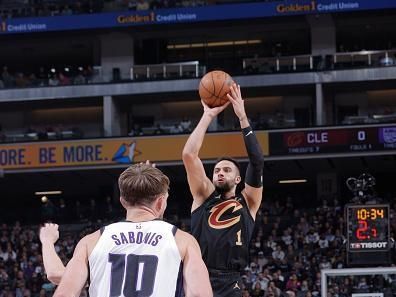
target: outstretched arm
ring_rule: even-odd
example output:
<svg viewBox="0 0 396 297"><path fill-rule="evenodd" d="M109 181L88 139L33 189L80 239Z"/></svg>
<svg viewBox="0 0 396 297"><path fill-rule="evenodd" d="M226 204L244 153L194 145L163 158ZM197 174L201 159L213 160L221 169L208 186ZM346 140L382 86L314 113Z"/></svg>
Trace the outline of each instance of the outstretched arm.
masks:
<svg viewBox="0 0 396 297"><path fill-rule="evenodd" d="M44 268L47 275L47 279L52 283L58 285L65 271L65 267L57 253L54 246L59 237L58 224L47 223L42 227L40 229L39 236L42 246L42 252Z"/></svg>
<svg viewBox="0 0 396 297"><path fill-rule="evenodd" d="M231 85L231 94L228 94L228 97L233 106L234 111L239 119L243 135L245 145L248 155L249 161L245 178L245 187L242 193L246 199L252 217L255 218L261 203L263 188L263 170L264 162L263 153L254 132L250 126L245 110L244 103L241 95L240 86L235 84Z"/></svg>
<svg viewBox="0 0 396 297"><path fill-rule="evenodd" d="M205 134L210 124L215 117L229 105L229 103L219 107L209 108L203 101L204 112L198 124L189 137L184 147L182 155L183 162L187 173L187 177L191 193L194 200L191 211L192 211L201 205L215 189L211 181L206 175L203 164L199 157L199 152L202 146Z"/></svg>

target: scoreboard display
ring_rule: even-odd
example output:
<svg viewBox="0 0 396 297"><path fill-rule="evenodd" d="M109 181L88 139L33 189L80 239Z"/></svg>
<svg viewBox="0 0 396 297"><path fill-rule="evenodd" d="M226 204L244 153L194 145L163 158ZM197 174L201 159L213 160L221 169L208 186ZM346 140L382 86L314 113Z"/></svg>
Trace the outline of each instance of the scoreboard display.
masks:
<svg viewBox="0 0 396 297"><path fill-rule="evenodd" d="M366 204L364 205L347 205L345 211L346 211L347 233L347 250L350 252L370 252L389 251L390 247L389 208L389 205L381 204Z"/></svg>
<svg viewBox="0 0 396 297"><path fill-rule="evenodd" d="M270 155L289 155L310 154L331 153L366 152L373 151L396 150L396 125L390 125L392 126L374 127L346 128L334 129L320 129L299 131L281 132L274 132L269 134L270 144Z"/></svg>

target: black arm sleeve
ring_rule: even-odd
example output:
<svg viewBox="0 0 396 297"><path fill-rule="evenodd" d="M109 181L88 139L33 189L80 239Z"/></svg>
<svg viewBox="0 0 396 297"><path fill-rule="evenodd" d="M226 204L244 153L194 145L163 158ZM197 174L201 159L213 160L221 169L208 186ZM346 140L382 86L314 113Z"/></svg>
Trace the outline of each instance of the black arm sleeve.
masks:
<svg viewBox="0 0 396 297"><path fill-rule="evenodd" d="M258 188L263 185L263 173L264 159L262 150L259 144L255 134L250 126L243 129L242 130L244 140L246 149L248 154L249 162L247 167L245 179L245 183L250 186Z"/></svg>

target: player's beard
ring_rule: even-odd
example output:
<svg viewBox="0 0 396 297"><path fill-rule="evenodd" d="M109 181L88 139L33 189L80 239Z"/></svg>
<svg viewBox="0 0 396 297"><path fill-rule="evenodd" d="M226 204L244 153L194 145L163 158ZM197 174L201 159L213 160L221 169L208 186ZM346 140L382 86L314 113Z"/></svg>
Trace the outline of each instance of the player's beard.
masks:
<svg viewBox="0 0 396 297"><path fill-rule="evenodd" d="M217 193L222 194L229 192L232 188L232 184L231 186L230 182L227 182L219 184L217 181L215 184L215 188Z"/></svg>

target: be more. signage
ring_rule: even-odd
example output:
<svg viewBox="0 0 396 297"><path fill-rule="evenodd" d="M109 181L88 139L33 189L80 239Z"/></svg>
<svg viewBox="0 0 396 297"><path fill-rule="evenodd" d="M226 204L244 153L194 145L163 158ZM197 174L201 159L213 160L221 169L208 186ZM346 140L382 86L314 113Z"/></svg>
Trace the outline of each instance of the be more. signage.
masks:
<svg viewBox="0 0 396 297"><path fill-rule="evenodd" d="M124 138L108 138L84 140L57 141L8 144L0 144L0 168L6 172L10 170L17 171L27 169L77 168L104 166L127 166L132 163L148 160L155 162L168 162L181 163L182 150L188 135ZM201 159L215 159L225 155L237 158L246 158L247 156L241 132L233 132L231 133L216 133L207 135L200 153ZM259 130L256 134L265 155L268 155L268 134Z"/></svg>

